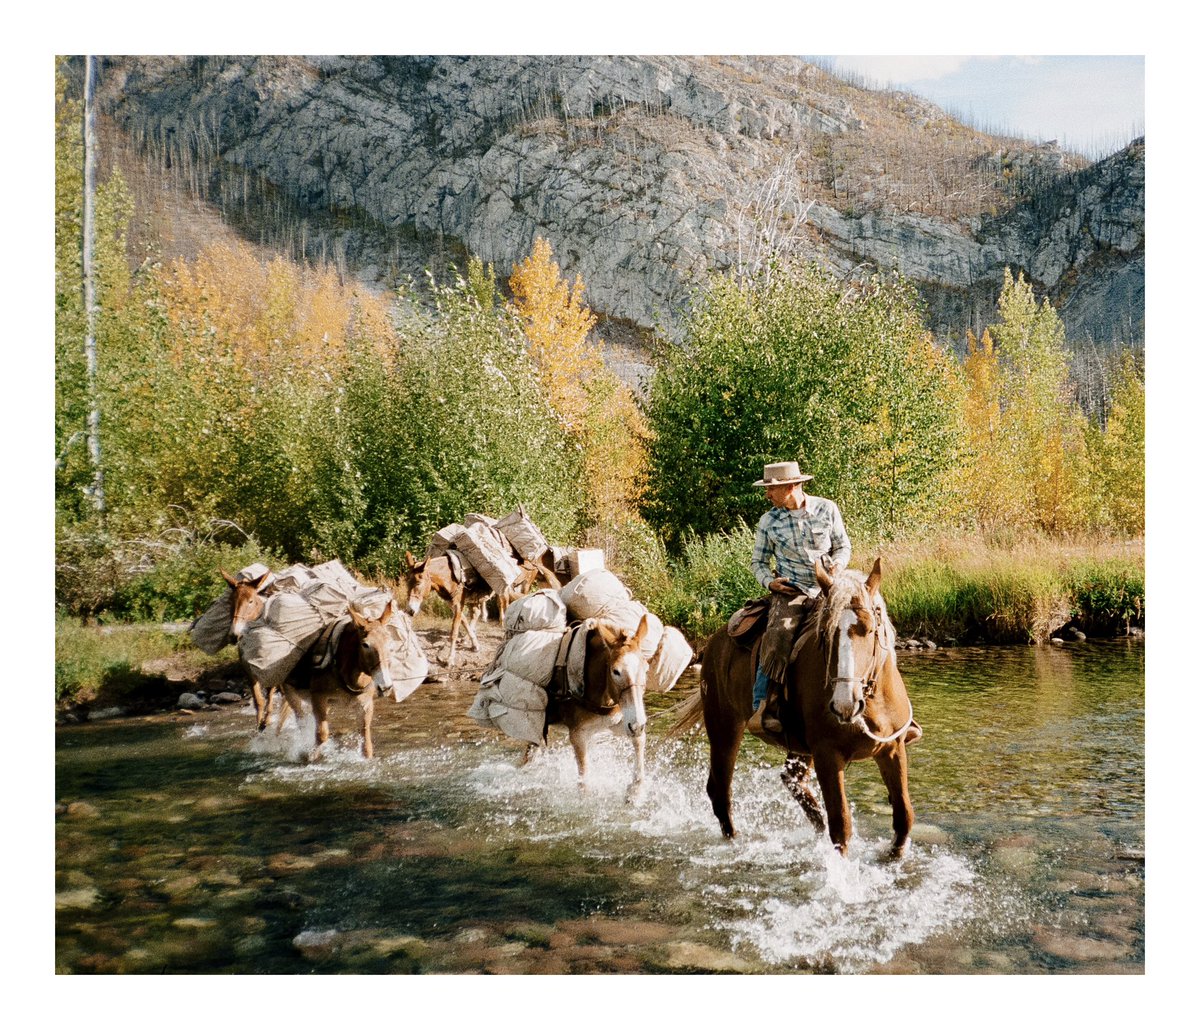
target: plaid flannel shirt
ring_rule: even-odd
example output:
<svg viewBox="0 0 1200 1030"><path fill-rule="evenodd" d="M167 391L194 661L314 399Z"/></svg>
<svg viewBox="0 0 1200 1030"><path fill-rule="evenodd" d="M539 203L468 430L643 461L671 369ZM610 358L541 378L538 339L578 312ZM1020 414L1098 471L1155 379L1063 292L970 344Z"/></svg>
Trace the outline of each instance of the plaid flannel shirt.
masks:
<svg viewBox="0 0 1200 1030"><path fill-rule="evenodd" d="M838 506L831 500L807 494L799 509L773 508L763 515L757 526L751 566L757 580L765 589L778 575L810 596L820 593L813 570L815 562L825 554L834 563L846 568L851 554L851 547Z"/></svg>

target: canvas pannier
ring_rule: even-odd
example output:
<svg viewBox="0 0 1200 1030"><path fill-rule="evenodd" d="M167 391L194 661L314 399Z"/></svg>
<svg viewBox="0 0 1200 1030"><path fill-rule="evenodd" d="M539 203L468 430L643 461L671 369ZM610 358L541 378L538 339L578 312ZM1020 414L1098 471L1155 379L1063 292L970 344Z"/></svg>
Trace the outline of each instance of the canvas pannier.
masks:
<svg viewBox="0 0 1200 1030"><path fill-rule="evenodd" d="M526 515L523 505L519 505L517 510L497 521L494 526L508 541L516 553L523 559L529 561L542 560L549 548L547 541L539 529Z"/></svg>
<svg viewBox="0 0 1200 1030"><path fill-rule="evenodd" d="M560 595L573 619L584 619L597 617L605 607L617 603L631 600L632 592L609 570L598 569L587 572L566 584L560 591Z"/></svg>
<svg viewBox="0 0 1200 1030"><path fill-rule="evenodd" d="M513 583L519 572L519 567L512 555L510 545L497 531L483 524L478 523L469 526L456 540L456 548L495 592L501 594Z"/></svg>
<svg viewBox="0 0 1200 1030"><path fill-rule="evenodd" d="M553 590L542 590L521 598L508 606L504 618L505 633L511 635L533 630L565 629L568 621L567 609L558 592Z"/></svg>
<svg viewBox="0 0 1200 1030"><path fill-rule="evenodd" d="M512 672L504 672L499 678L482 685L467 714L482 726L498 728L511 737L531 743L541 743L544 739L546 712L548 697L544 689Z"/></svg>
<svg viewBox="0 0 1200 1030"><path fill-rule="evenodd" d="M467 529L463 524L453 523L436 531L433 535L426 551L426 561L441 556L454 546L457 539Z"/></svg>
<svg viewBox="0 0 1200 1030"><path fill-rule="evenodd" d="M650 661L647 686L650 690L666 692L672 689L684 671L691 663L694 653L681 631L673 626L665 626L658 649Z"/></svg>

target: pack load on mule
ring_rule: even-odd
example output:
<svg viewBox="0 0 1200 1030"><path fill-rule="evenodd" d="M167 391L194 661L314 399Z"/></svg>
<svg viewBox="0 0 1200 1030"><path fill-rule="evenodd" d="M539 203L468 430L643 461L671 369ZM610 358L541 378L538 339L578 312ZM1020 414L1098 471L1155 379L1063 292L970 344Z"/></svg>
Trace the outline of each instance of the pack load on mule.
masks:
<svg viewBox="0 0 1200 1030"><path fill-rule="evenodd" d="M233 604L236 583L255 583L259 594L268 597L279 589L278 580L264 563L253 563L237 572L223 593L192 623L189 632L193 645L208 655L214 655L228 645L235 642L235 637L231 629L234 615Z"/></svg>
<svg viewBox="0 0 1200 1030"><path fill-rule="evenodd" d="M466 515L461 523L451 523L434 533L422 561L406 552L407 613L415 617L431 591L450 604L452 611L450 638L444 660L448 667L454 664L460 632L465 630L471 649L479 650L474 626L481 616L486 617L486 602L495 594L501 617L511 602L535 589L539 582L556 589L561 584L554 570L556 553L520 504L512 513L498 520L476 512Z"/></svg>
<svg viewBox="0 0 1200 1030"><path fill-rule="evenodd" d="M339 562L334 560L312 567L298 563L271 575L265 566L257 563L242 570L234 578L238 583L268 575L268 588L259 587L266 600L260 615L246 626L237 641L241 661L258 686L268 692L280 687L308 650L316 644L323 633L353 611L367 619L379 619L393 598L388 590L362 584ZM391 695L396 702L405 699L424 681L430 666L408 616L394 603L386 627L391 640ZM220 635L221 647L228 641L234 583L192 624L192 640L209 654Z"/></svg>
<svg viewBox="0 0 1200 1030"><path fill-rule="evenodd" d="M633 598L630 590L609 570L595 567L557 590L544 589L511 603L504 616L505 638L485 674L468 715L482 726L497 728L517 739L533 744L545 742L548 709L552 696L577 699L583 696L588 632L602 623L631 637L643 626L638 646L650 669L647 685L659 691L671 690L694 655L682 633L674 627L664 627L660 619Z"/></svg>

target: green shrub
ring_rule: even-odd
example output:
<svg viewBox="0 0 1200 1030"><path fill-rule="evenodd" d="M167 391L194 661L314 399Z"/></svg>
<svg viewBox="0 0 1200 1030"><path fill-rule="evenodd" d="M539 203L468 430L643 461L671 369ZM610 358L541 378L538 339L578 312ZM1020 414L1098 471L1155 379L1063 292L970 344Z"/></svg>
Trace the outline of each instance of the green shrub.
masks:
<svg viewBox="0 0 1200 1030"><path fill-rule="evenodd" d="M115 632L100 628L83 626L71 617L60 617L56 619L55 676L55 701L117 701L139 693L146 685L147 677L139 671L142 663L150 659L169 655L189 645L185 635L171 636L154 627L121 627Z"/></svg>
<svg viewBox="0 0 1200 1030"><path fill-rule="evenodd" d="M668 575L656 592L649 592L641 599L667 623L679 627L692 641L701 641L717 629L746 601L763 593L763 589L754 577L749 565L755 532L743 523L731 531L706 535L688 534L683 539L680 555L669 563Z"/></svg>
<svg viewBox="0 0 1200 1030"><path fill-rule="evenodd" d="M256 561L276 568L284 562L230 523L215 522L203 533L193 529L179 528L162 531L153 537L121 537L84 526L60 527L56 544L56 609L65 614L107 621L189 621L204 611L224 588L218 569L232 573Z"/></svg>
<svg viewBox="0 0 1200 1030"><path fill-rule="evenodd" d="M1105 562L1089 563L1072 569L1069 576L1069 588L1071 596L1071 615L1085 630L1108 633L1141 622L1144 617L1145 599L1144 569L1136 563L1120 560L1111 560Z"/></svg>

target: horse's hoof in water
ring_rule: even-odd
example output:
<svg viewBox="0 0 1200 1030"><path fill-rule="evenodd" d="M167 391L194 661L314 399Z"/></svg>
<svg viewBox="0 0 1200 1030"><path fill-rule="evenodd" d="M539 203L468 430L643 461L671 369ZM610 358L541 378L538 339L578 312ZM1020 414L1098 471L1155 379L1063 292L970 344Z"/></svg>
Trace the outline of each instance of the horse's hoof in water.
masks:
<svg viewBox="0 0 1200 1030"><path fill-rule="evenodd" d="M639 800L643 786L643 782L640 781L630 784L625 793L625 802L631 804Z"/></svg>
<svg viewBox="0 0 1200 1030"><path fill-rule="evenodd" d="M888 854L888 859L894 861L904 858L907 853L909 845L909 841L907 839L902 842L893 844Z"/></svg>

